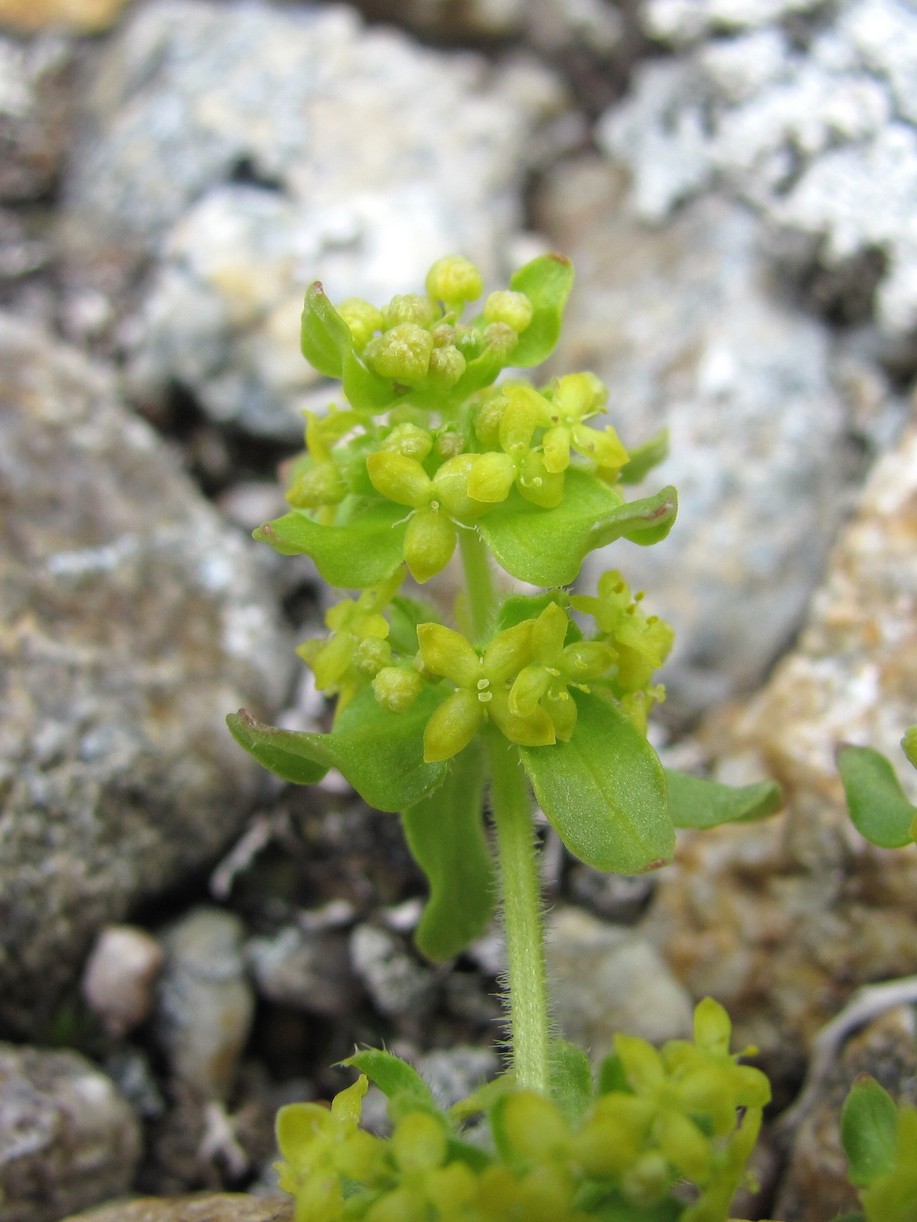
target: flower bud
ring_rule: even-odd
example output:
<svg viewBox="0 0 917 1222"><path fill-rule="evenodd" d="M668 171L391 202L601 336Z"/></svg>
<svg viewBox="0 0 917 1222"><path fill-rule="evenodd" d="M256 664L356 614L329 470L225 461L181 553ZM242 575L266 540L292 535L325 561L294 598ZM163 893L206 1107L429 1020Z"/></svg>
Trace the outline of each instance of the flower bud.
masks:
<svg viewBox="0 0 917 1222"><path fill-rule="evenodd" d="M434 263L427 274L426 287L430 297L456 307L479 298L483 290L483 282L479 271L469 260L461 256L452 255L443 257Z"/></svg>
<svg viewBox="0 0 917 1222"><path fill-rule="evenodd" d="M337 308L337 312L343 319L350 330L357 348L362 350L375 332L383 329L383 315L377 308L361 298L347 298Z"/></svg>
<svg viewBox="0 0 917 1222"><path fill-rule="evenodd" d="M469 362L481 354L484 348L483 334L473 327L462 325L457 325L454 330L454 343Z"/></svg>
<svg viewBox="0 0 917 1222"><path fill-rule="evenodd" d="M348 487L337 465L332 461L318 462L299 471L284 497L293 508L315 508L320 506L338 504L347 495Z"/></svg>
<svg viewBox="0 0 917 1222"><path fill-rule="evenodd" d="M399 324L412 323L424 328L429 328L436 319L438 314L437 306L429 298L415 294L395 295L383 311L384 329L388 330Z"/></svg>
<svg viewBox="0 0 917 1222"><path fill-rule="evenodd" d="M394 326L383 334L370 340L363 353L374 371L381 376L406 385L413 385L426 377L433 348L433 339L429 332L415 323L405 322Z"/></svg>
<svg viewBox="0 0 917 1222"><path fill-rule="evenodd" d="M500 358L509 358L518 344L519 339L518 334L512 327L503 322L493 322L486 326L483 333L484 342L487 348L494 350Z"/></svg>
<svg viewBox="0 0 917 1222"><path fill-rule="evenodd" d="M405 537L403 557L411 576L421 585L443 569L452 557L457 541L456 528L446 514L431 508L420 509L411 516Z"/></svg>
<svg viewBox="0 0 917 1222"><path fill-rule="evenodd" d="M353 654L353 664L356 669L366 676L373 676L391 661L392 651L388 640L369 636L362 639L356 644Z"/></svg>
<svg viewBox="0 0 917 1222"><path fill-rule="evenodd" d="M502 323L507 325L518 334L528 328L534 313L532 303L525 294L507 290L500 290L489 294L484 305L484 318L489 323Z"/></svg>
<svg viewBox="0 0 917 1222"><path fill-rule="evenodd" d="M453 345L442 347L434 347L430 357L428 372L428 378L434 380L444 388L449 389L459 381L466 369L466 361L460 350Z"/></svg>
<svg viewBox="0 0 917 1222"><path fill-rule="evenodd" d="M406 711L414 704L423 686L423 680L416 671L402 666L384 666L375 676L372 683L373 692L377 702L391 712L400 713Z"/></svg>
<svg viewBox="0 0 917 1222"><path fill-rule="evenodd" d="M430 453L433 443L430 433L424 429L410 422L405 422L396 425L385 438L380 447L381 451L392 452L400 454L420 462Z"/></svg>

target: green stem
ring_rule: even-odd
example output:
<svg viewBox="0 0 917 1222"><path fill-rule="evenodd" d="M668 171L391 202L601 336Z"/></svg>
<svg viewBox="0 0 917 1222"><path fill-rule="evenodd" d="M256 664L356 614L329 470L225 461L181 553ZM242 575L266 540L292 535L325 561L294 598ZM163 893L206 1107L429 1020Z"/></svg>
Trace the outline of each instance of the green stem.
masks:
<svg viewBox="0 0 917 1222"><path fill-rule="evenodd" d="M496 613L496 596L488 552L476 529L461 529L458 534L473 634L478 639L486 638L492 630Z"/></svg>
<svg viewBox="0 0 917 1222"><path fill-rule="evenodd" d="M487 735L491 780L491 806L496 827L508 965L509 1019L513 1063L518 1086L545 1092L548 1084L549 1025L544 946L538 866L533 829L531 800L517 750L495 729Z"/></svg>
<svg viewBox="0 0 917 1222"><path fill-rule="evenodd" d="M541 901L537 853L533 831L531 798L517 748L491 726L486 736L491 782L491 806L497 834L498 853L508 965L508 1000L510 1040L517 1083L524 1088L546 1091L548 1083L549 1024ZM459 534L469 608L474 635L481 640L492 630L496 616L496 598L487 550L477 532L468 530Z"/></svg>

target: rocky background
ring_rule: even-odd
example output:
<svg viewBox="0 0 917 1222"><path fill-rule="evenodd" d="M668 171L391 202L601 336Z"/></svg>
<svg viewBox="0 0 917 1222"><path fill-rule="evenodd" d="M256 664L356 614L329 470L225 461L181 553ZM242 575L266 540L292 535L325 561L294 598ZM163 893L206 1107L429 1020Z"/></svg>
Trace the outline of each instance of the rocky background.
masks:
<svg viewBox="0 0 917 1222"><path fill-rule="evenodd" d="M197 1189L261 1194L138 1203L97 1217L149 1222L287 1217L272 1194L272 1113L287 1099L324 1097L343 1082L328 1066L365 1041L411 1056L447 1097L493 1073L500 944L495 933L446 971L422 963L410 946L423 888L392 820L370 813L340 784L297 792L260 773L229 739L222 718L240 705L294 727L317 724L323 710L292 650L319 623L325 597L308 562L281 560L247 537L281 507L275 466L299 444L302 412L330 395L298 355L298 315L306 283L381 300L415 286L442 252L467 253L495 284L534 253L553 248L572 256L579 276L554 370L593 369L612 387L612 416L626 442L670 427L673 454L656 476L680 487L681 519L665 544L613 557L678 629L658 744L670 760L738 783L772 774L785 786L786 812L765 824L681 838L677 863L654 881L603 878L545 845L559 1027L600 1051L618 1028L661 1039L686 1032L693 1001L709 992L722 1001L774 1080L776 1101L746 1216L825 1222L853 1202L837 1137L837 1108L855 1074L867 1069L902 1099L917 1098L914 1008L883 1002L849 1028L800 1096L815 1038L860 986L917 973L917 853L873 850L847 824L832 757L839 741L867 742L903 762L896 742L917 715L917 15L910 0L372 0L360 5L201 0L0 0L0 1088L0 1219L52 1222L129 1193L168 1198Z"/></svg>

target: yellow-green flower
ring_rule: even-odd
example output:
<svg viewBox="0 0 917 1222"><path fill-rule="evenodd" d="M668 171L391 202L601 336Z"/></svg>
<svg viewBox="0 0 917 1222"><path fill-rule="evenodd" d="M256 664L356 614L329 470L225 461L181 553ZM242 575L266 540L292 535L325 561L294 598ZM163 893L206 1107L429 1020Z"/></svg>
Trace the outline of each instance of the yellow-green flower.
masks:
<svg viewBox="0 0 917 1222"><path fill-rule="evenodd" d="M510 690L509 707L513 714L521 717L530 716L535 707L540 705L550 717L557 739L568 742L575 728L577 713L576 705L567 688L571 685L581 690L588 690L586 683L602 676L614 661L614 652L603 642L577 640L565 646L565 640L570 624L569 617L558 604L551 602L533 623L532 636L533 661L518 674Z"/></svg>
<svg viewBox="0 0 917 1222"><path fill-rule="evenodd" d="M585 425L585 420L601 412L607 399L607 388L592 373L578 373L561 378L548 388L546 395L550 402L550 423L543 436L542 443L546 469L553 473L563 472L569 466L571 450L575 450L590 460L605 474L619 471L628 461L628 453L613 427L607 426L601 431Z"/></svg>
<svg viewBox="0 0 917 1222"><path fill-rule="evenodd" d="M425 673L449 680L456 688L431 716L424 733L424 758L429 763L451 758L464 748L486 721L492 721L508 739L521 745L549 745L557 740L549 714L539 704L525 716L514 714L510 708L509 693L512 680L530 660L533 620L527 620L499 633L480 655L460 633L436 623L418 625L419 652Z"/></svg>
<svg viewBox="0 0 917 1222"><path fill-rule="evenodd" d="M338 696L337 714L345 707L357 692L391 662L392 652L388 641L389 625L381 611L390 601L401 580L400 572L380 586L363 591L357 599L344 599L330 608L325 617L325 623L331 634L325 638L311 638L298 647L297 653L314 671L317 689Z"/></svg>

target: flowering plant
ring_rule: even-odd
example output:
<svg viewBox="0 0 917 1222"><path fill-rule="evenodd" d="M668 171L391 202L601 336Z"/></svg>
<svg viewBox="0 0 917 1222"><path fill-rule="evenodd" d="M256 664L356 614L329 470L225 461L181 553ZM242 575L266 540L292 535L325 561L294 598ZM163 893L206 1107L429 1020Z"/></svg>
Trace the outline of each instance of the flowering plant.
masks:
<svg viewBox="0 0 917 1222"><path fill-rule="evenodd" d="M283 554L308 554L327 583L353 591L326 614L327 636L305 642L298 650L336 706L330 733L303 733L262 725L242 710L228 720L233 735L255 758L287 781L312 784L336 767L373 808L398 814L430 892L417 933L418 948L432 960L449 960L484 931L498 895L507 939L510 1076L467 1108L489 1114L498 1165L481 1161L432 1103L413 1071L385 1053L358 1054L351 1063L388 1092L396 1131L383 1146L357 1128L362 1085L344 1091L330 1111L281 1113L285 1176L305 1218L535 1218L542 1192L546 1217L723 1222L768 1093L756 1071L738 1069L728 1051L728 1018L711 1002L698 1007L697 1045L655 1050L623 1037L594 1088L586 1055L552 1036L546 990L533 798L570 852L593 867L628 875L658 868L673 858L675 829L759 818L780 806L778 788L768 781L736 790L664 768L646 736L648 715L665 691L655 676L672 646L672 628L645 608L617 568L601 575L594 593L571 592L586 554L621 539L646 547L666 537L676 517L676 496L671 486L629 501L624 494L667 453L664 433L630 449L603 418L608 391L592 373L575 373L537 385L513 372L543 363L557 342L573 275L568 260L550 254L526 264L470 318L465 312L484 293L480 272L463 257L444 257L430 269L424 294L397 295L383 309L353 298L334 308L318 283L305 296L302 351L320 373L341 381L346 402L307 418L305 452L292 464L287 513L255 533ZM424 588L459 552L464 582L451 614L403 586L407 577ZM498 571L540 592L499 591ZM692 1204L672 1190L685 1175L699 1185ZM492 854L484 806L495 830Z"/></svg>

